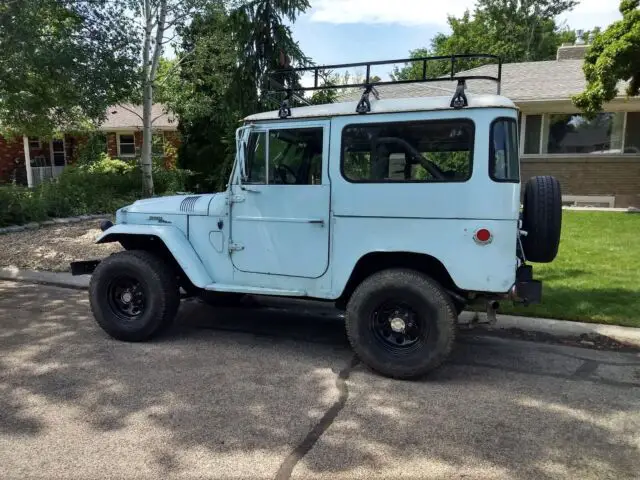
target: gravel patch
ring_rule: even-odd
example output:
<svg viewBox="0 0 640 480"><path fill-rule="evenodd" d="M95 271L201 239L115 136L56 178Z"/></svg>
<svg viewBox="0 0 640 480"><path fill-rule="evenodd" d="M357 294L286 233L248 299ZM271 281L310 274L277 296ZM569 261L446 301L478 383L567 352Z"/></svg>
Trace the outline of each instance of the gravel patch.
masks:
<svg viewBox="0 0 640 480"><path fill-rule="evenodd" d="M69 271L69 263L78 260L86 260L103 258L122 249L119 243L111 243L100 245L94 243L100 232L97 219L77 223L56 225L38 229L5 234L0 236L0 267L15 267L23 269L60 272Z"/></svg>

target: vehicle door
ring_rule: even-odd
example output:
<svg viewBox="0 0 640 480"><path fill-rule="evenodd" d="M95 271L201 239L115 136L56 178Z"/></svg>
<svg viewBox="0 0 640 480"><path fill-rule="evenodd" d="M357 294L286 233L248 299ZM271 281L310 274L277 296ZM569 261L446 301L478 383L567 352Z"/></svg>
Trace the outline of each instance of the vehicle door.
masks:
<svg viewBox="0 0 640 480"><path fill-rule="evenodd" d="M231 229L231 241L230 246L233 264L240 271L258 273L313 278L321 277L328 267L330 226L329 222L330 200L330 187L327 169L328 161L330 121L318 121L295 125L281 123L254 129L250 132L245 148L245 178L232 184Z"/></svg>

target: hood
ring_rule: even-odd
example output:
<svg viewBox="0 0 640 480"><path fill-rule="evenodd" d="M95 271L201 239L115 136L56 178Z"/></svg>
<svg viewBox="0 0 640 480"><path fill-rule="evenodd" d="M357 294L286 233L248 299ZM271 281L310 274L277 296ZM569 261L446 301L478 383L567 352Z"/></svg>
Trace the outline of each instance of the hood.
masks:
<svg viewBox="0 0 640 480"><path fill-rule="evenodd" d="M197 215L208 215L209 204L216 194L206 194L204 195L182 195L159 197L141 200L139 200L121 210L124 212L131 213L158 214L174 214Z"/></svg>

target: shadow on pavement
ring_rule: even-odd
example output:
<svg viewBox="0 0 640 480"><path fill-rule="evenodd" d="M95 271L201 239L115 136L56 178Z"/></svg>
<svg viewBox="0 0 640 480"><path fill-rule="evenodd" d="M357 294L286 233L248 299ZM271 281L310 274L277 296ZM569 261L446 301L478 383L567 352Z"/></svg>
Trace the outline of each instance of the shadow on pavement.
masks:
<svg viewBox="0 0 640 480"><path fill-rule="evenodd" d="M94 324L84 292L0 282L0 438L5 448L0 454L0 477L27 476L45 471L54 475L99 477L107 467L113 476L205 476L211 478L272 478L287 455L300 444L326 411L338 402L337 375L352 359L340 317L332 310L318 305L303 312L272 308L216 309L192 302L185 302L175 327L161 338L147 344L128 344L111 340ZM465 475L471 478L633 478L640 469L640 360L635 356L472 336L460 339L450 362L422 382L401 382L382 378L357 365L347 380L348 400L316 445L293 469L293 478L394 477L448 478Z"/></svg>

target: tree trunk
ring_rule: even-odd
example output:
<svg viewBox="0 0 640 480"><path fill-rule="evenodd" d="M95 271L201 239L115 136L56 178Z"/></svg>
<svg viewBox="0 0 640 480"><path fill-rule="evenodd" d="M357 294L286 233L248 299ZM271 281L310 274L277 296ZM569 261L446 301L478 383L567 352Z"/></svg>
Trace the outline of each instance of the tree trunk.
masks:
<svg viewBox="0 0 640 480"><path fill-rule="evenodd" d="M151 69L150 61L151 55L151 38L154 20L151 5L151 0L143 0L143 10L145 25L142 58L143 56L142 75L143 113L143 134L142 149L140 163L142 174L142 193L144 197L149 197L153 196L153 182L152 169L151 146L151 125L152 121L151 114L151 110L153 95L153 85L150 77Z"/></svg>
<svg viewBox="0 0 640 480"><path fill-rule="evenodd" d="M154 189L152 169L152 115L153 85L151 81L146 81L143 90L143 132L141 159L142 180L143 192L143 197L151 197L154 193Z"/></svg>

